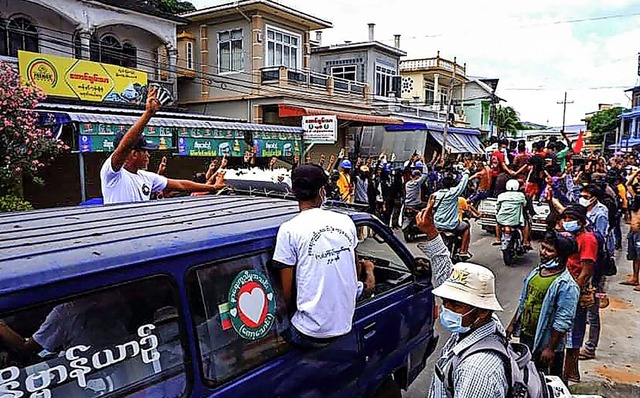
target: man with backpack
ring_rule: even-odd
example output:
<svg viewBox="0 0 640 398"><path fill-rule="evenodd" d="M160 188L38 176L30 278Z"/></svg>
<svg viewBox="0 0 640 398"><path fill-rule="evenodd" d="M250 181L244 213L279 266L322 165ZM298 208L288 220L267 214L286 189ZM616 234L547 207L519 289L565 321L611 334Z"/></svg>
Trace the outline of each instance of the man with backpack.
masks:
<svg viewBox="0 0 640 398"><path fill-rule="evenodd" d="M503 398L520 396L534 398L546 397L546 385L531 360L531 355L526 346L508 342L504 328L494 312L503 310L495 295L495 276L489 269L473 263L459 263L453 265L446 247L435 225L433 214L435 199L432 195L426 208L417 217L417 226L427 237L427 242L419 246L431 264L439 286L432 293L443 300L439 319L444 328L452 333L437 361L428 396L430 398Z"/></svg>

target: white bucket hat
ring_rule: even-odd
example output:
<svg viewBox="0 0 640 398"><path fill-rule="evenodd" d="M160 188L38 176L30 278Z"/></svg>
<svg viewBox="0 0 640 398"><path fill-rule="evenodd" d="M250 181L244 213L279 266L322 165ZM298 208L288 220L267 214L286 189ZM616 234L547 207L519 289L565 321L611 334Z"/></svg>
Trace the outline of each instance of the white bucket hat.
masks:
<svg viewBox="0 0 640 398"><path fill-rule="evenodd" d="M497 299L495 292L495 277L493 273L485 267L476 264L462 262L454 265L452 274L442 285L433 290L434 295L445 299L457 301L478 308L496 311L502 311L503 309Z"/></svg>

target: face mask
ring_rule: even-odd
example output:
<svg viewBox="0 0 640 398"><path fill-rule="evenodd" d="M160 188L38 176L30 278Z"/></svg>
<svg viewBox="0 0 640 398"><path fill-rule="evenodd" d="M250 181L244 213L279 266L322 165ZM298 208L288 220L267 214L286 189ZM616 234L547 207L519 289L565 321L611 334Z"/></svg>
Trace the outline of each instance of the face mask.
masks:
<svg viewBox="0 0 640 398"><path fill-rule="evenodd" d="M564 230L568 232L577 232L580 228L580 224L579 226L578 221L564 221L562 222Z"/></svg>
<svg viewBox="0 0 640 398"><path fill-rule="evenodd" d="M552 259L544 257L541 254L541 259L540 268L549 270L558 268L560 266L559 261L557 258L552 258Z"/></svg>
<svg viewBox="0 0 640 398"><path fill-rule="evenodd" d="M448 309L444 307L442 307L439 318L441 323L444 328L452 333L458 333L462 334L466 333L470 331L470 327L462 326L463 318L470 313L473 309L465 314L459 314Z"/></svg>
<svg viewBox="0 0 640 398"><path fill-rule="evenodd" d="M582 197L580 197L578 203L583 206L588 208L589 207L592 205L592 201L591 199L587 199Z"/></svg>

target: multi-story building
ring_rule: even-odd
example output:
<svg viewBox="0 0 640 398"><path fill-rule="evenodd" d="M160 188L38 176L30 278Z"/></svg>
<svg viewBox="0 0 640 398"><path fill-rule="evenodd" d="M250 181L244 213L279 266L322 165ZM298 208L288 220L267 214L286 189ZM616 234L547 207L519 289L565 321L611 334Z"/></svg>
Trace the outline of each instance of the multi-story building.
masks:
<svg viewBox="0 0 640 398"><path fill-rule="evenodd" d="M462 100L462 107L468 127L478 129L484 134L488 136L492 134L491 129L491 117L492 107L504 100L495 94L499 80L496 78L468 77L469 81L465 84L464 97Z"/></svg>
<svg viewBox="0 0 640 398"><path fill-rule="evenodd" d="M313 146L312 153L337 153L341 148L354 146L349 144L362 126L401 123L398 119L373 115L371 81L364 78L364 69L354 75L351 68L325 70L321 63L328 61L333 50L320 47L311 37L311 32L333 27L330 22L269 0L241 0L233 2L220 2L210 7L182 15L191 22L179 29L178 39L179 61L178 66L180 103L189 109L207 114L223 115L259 123L300 126L302 116L325 115L337 116L338 131L334 142ZM397 49L378 44L377 49L397 53Z"/></svg>

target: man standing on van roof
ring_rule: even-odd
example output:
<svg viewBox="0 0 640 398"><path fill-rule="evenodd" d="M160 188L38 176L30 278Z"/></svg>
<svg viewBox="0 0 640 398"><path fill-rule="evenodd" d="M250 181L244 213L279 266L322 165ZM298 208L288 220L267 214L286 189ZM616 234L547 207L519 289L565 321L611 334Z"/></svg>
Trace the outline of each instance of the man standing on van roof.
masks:
<svg viewBox="0 0 640 398"><path fill-rule="evenodd" d="M450 338L444 346L440 357L436 362L436 367L429 391L428 398L505 398L509 389L509 384L506 374L504 361L498 353L489 350L470 353L467 357L463 352L473 349L474 345L483 343L485 339L495 338L506 341L506 334L503 326L493 312L503 310L495 295L495 276L490 270L477 264L463 263L452 264L448 251L435 225L433 218L434 197L432 196L426 209L417 216L417 225L427 236L428 241L418 246L430 261L439 285L432 293L442 299L440 318L443 327L452 333Z"/></svg>
<svg viewBox="0 0 640 398"><path fill-rule="evenodd" d="M158 145L146 141L142 134L144 128L154 114L160 109L161 105L156 97L157 91L156 87L151 87L148 92L145 111L141 117L125 134L119 133L114 140L115 152L106 160L101 169L101 187L105 204L136 202L149 200L152 193L166 190L173 190L195 192L211 192L222 188L219 183L213 184L203 184L185 180L173 180L152 172L146 171L149 161L149 150L158 149Z"/></svg>
<svg viewBox="0 0 640 398"><path fill-rule="evenodd" d="M292 189L299 203L300 213L292 219L282 224L278 232L273 260L275 268L279 268L284 297L289 309L295 308L287 338L294 344L306 348L318 348L329 344L337 338L351 331L357 296L366 288L371 290L374 284L373 265L371 261L364 260L359 263L365 268L367 277L364 285L358 281L360 266L356 266L355 249L358 243L356 226L349 216L332 211L321 209L326 193L327 178L323 169L317 165L301 165L292 172Z"/></svg>

